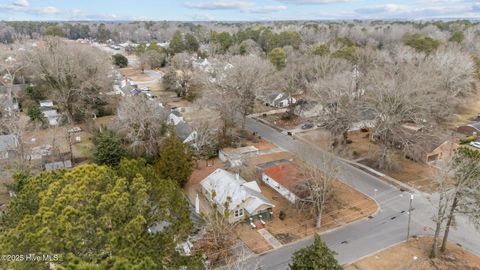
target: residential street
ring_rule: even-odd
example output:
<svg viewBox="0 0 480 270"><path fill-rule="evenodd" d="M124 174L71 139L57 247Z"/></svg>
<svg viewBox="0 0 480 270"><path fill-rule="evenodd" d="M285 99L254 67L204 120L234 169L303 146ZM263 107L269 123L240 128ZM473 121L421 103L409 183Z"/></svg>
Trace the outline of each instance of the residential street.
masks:
<svg viewBox="0 0 480 270"><path fill-rule="evenodd" d="M337 258L341 264L347 264L391 246L406 239L408 218L407 212L410 196L408 192L402 192L396 188L357 168L336 158L340 171L340 180L376 200L380 207L379 212L372 218L356 222L323 234L322 238L328 245L332 249L338 253ZM283 134L268 126L258 122L251 118L247 118L246 128L259 134L263 138L296 155L306 161L321 168L323 163L325 152L313 146L308 145L289 136ZM314 238L310 237L259 256L248 258L247 269L253 269L255 264L260 262L261 269L287 269L292 254L297 250L311 244ZM411 235L432 234L433 223L431 219L435 209L424 194L417 192L414 196L411 229ZM467 249L480 255L480 233L476 232L472 225L463 220L459 219L457 229L452 231L450 240L461 244Z"/></svg>

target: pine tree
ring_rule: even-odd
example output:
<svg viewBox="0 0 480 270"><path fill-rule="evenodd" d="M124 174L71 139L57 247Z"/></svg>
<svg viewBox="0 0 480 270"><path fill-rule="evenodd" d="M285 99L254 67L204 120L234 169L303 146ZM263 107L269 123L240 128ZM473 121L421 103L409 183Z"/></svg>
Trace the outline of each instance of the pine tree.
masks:
<svg viewBox="0 0 480 270"><path fill-rule="evenodd" d="M155 167L156 171L161 179L168 179L176 181L182 187L188 180L192 172L193 166L192 152L189 147L181 142L177 137L173 136L169 136L165 141L163 146L160 152L160 157Z"/></svg>
<svg viewBox="0 0 480 270"><path fill-rule="evenodd" d="M271 63L279 70L285 67L286 65L286 53L284 49L282 48L275 48L268 54L268 58Z"/></svg>
<svg viewBox="0 0 480 270"><path fill-rule="evenodd" d="M120 139L114 132L104 128L100 129L95 129L92 140L94 145L93 154L94 162L101 165L106 165L115 166L119 164L120 160L124 157L126 153L121 144Z"/></svg>
<svg viewBox="0 0 480 270"><path fill-rule="evenodd" d="M317 234L315 236L314 243L311 245L295 252L292 259L293 263L289 266L291 270L339 270L343 269L335 258L336 253L330 250Z"/></svg>
<svg viewBox="0 0 480 270"><path fill-rule="evenodd" d="M185 49L185 45L183 41L181 32L180 31L176 31L172 37L169 46L170 49L174 54L183 52Z"/></svg>
<svg viewBox="0 0 480 270"><path fill-rule="evenodd" d="M198 257L181 257L174 247L191 232L190 208L178 185L174 181L160 179L155 174L153 168L142 161L138 162L123 160L118 168L118 172L108 167L91 164L79 166L71 170L61 170L46 172L28 179L9 205L6 213L0 221L0 254L26 254L34 250L39 250L48 254L60 254L61 260L56 264L67 269L179 269L185 266L189 269L200 269ZM0 261L0 268L27 270L45 269L45 264L23 261ZM155 225L164 222L169 224L168 228L154 233L148 229Z"/></svg>
<svg viewBox="0 0 480 270"><path fill-rule="evenodd" d="M195 36L189 33L185 35L185 46L188 51L192 52L196 52L199 48L199 43L195 37Z"/></svg>
<svg viewBox="0 0 480 270"><path fill-rule="evenodd" d="M120 68L123 68L128 66L128 58L121 54L116 54L112 56L114 65L115 65Z"/></svg>

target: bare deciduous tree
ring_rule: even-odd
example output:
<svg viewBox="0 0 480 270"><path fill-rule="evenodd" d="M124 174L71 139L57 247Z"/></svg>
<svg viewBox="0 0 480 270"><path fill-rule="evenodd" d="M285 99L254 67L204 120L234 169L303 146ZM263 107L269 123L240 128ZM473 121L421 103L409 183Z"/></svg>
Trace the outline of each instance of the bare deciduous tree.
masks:
<svg viewBox="0 0 480 270"><path fill-rule="evenodd" d="M266 60L253 55L247 56L234 56L227 62L216 66L215 74L215 78L208 81L214 90L214 95L220 95L228 99L227 103L231 104L229 109L239 113L241 117L242 129L244 128L247 115L253 112L255 100L258 94L266 92L269 86L269 81L274 71L273 66Z"/></svg>
<svg viewBox="0 0 480 270"><path fill-rule="evenodd" d="M348 132L353 126L353 124L364 119L360 115L365 108L363 108L363 102L361 99L362 92L357 89L354 75L349 71L344 71L344 72L336 74L322 80L319 80L312 85L312 91L311 96L320 103L323 108L323 113L318 117L326 129L330 131L333 140L333 145L337 146L337 140L340 135L343 137L342 144L347 144Z"/></svg>
<svg viewBox="0 0 480 270"><path fill-rule="evenodd" d="M157 154L161 143L166 132L166 124L168 113L158 102L159 101L150 100L143 96L133 96L122 100L118 107L117 115L114 121L114 126L125 139L128 143L133 152L140 155L145 154L149 156L153 156Z"/></svg>
<svg viewBox="0 0 480 270"><path fill-rule="evenodd" d="M111 71L110 61L107 55L98 50L93 49L82 45L71 43L66 43L59 39L52 38L45 40L44 44L34 49L28 57L31 64L31 73L33 77L38 83L46 85L50 92L49 95L57 104L60 110L65 113L69 122L72 123L76 115L85 117L92 110L94 105L98 102L99 95L103 91L107 92L112 86L112 82L108 76Z"/></svg>
<svg viewBox="0 0 480 270"><path fill-rule="evenodd" d="M207 160L213 156L216 152L217 148L217 140L218 136L217 132L208 121L203 121L199 122L195 122L193 126L197 134L195 140L194 151L196 156L203 159Z"/></svg>
<svg viewBox="0 0 480 270"><path fill-rule="evenodd" d="M439 201L437 207L437 216L433 217L436 224L435 233L430 254L430 257L436 257L437 240L443 228L444 233L441 246L440 251L444 252L446 249L450 228L455 225L455 217L459 215L465 215L478 228L480 228L480 216L478 212L480 205L480 156L477 151L471 150L467 148L460 148L452 158L441 168L437 182L439 186Z"/></svg>
<svg viewBox="0 0 480 270"><path fill-rule="evenodd" d="M216 209L213 209L214 212L205 218L205 233L202 239L198 240L196 243L197 250L195 252L203 254L207 257L211 264L215 264L224 260L226 260L232 256L232 248L236 242L236 238L234 230L234 226L225 221L222 215L219 214Z"/></svg>
<svg viewBox="0 0 480 270"><path fill-rule="evenodd" d="M13 86L16 80L18 74L25 69L28 63L24 58L24 52L25 48L22 48L20 44L12 45L8 48L4 45L0 45L0 84L6 88L7 92L7 96L10 102L12 101L13 95L12 97Z"/></svg>
<svg viewBox="0 0 480 270"><path fill-rule="evenodd" d="M322 215L324 211L326 203L334 197L334 192L333 183L337 178L339 170L337 161L331 156L325 153L323 156L323 166L319 168L306 165L306 180L296 186L296 192L299 196L299 203L301 206L305 205L312 208L315 218L315 225L317 229L321 229Z"/></svg>

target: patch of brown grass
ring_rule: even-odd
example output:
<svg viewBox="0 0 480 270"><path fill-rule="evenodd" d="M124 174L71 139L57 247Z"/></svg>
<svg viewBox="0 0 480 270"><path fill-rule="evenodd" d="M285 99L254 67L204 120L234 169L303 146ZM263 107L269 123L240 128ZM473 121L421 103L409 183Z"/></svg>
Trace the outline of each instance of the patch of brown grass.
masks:
<svg viewBox="0 0 480 270"><path fill-rule="evenodd" d="M402 243L375 254L360 260L346 267L345 270L389 270L393 269L412 270L469 270L480 269L480 257L476 256L459 246L452 243L448 243L447 250L444 254L440 254L437 258L432 260L428 258L432 239L431 237L413 239L406 243Z"/></svg>

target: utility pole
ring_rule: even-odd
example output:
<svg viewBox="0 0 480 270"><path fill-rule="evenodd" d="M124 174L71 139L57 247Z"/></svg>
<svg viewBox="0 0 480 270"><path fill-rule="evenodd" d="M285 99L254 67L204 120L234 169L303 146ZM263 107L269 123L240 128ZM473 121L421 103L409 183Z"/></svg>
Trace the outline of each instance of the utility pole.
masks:
<svg viewBox="0 0 480 270"><path fill-rule="evenodd" d="M414 196L415 195L411 194L409 204L408 215L408 219L407 236L406 241L408 242L410 235L411 216L412 214L412 204Z"/></svg>

